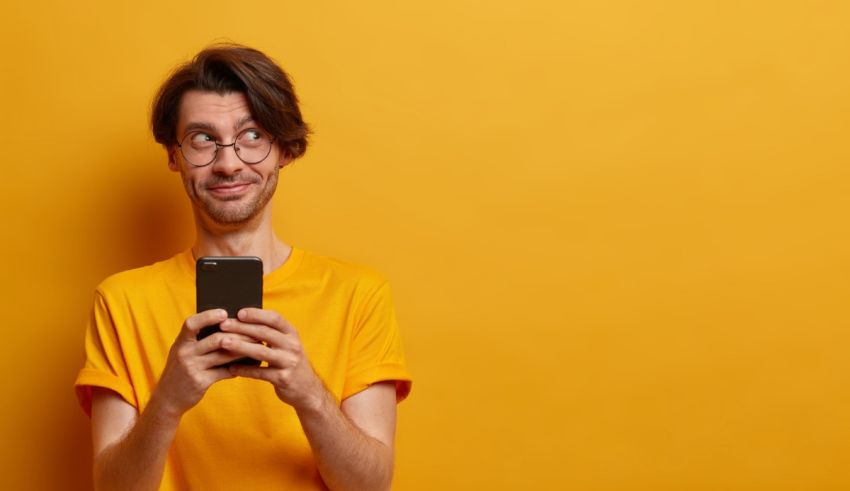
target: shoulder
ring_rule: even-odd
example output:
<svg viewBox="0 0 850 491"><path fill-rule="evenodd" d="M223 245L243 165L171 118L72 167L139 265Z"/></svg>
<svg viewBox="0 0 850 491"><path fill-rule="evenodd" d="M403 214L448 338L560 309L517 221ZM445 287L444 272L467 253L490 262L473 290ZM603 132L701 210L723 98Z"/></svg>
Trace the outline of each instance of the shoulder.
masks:
<svg viewBox="0 0 850 491"><path fill-rule="evenodd" d="M332 257L311 251L302 250L302 257L299 272L317 278L321 278L326 285L337 288L351 289L359 293L373 292L385 286L388 282L385 276L372 267L356 262Z"/></svg>
<svg viewBox="0 0 850 491"><path fill-rule="evenodd" d="M119 272L111 275L102 281L96 288L97 295L106 298L116 298L131 296L136 293L154 292L166 285L181 280L185 272L181 262L185 253L181 252L167 259L148 265Z"/></svg>

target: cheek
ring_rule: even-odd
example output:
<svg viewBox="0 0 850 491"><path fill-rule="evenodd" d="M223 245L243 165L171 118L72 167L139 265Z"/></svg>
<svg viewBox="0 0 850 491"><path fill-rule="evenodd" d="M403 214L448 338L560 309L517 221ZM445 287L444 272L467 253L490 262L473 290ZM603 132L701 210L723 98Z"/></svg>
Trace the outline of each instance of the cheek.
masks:
<svg viewBox="0 0 850 491"><path fill-rule="evenodd" d="M191 174L181 170L181 176L185 190L191 196L198 196L198 189L202 188L200 180L198 176L194 176Z"/></svg>
<svg viewBox="0 0 850 491"><path fill-rule="evenodd" d="M267 185L276 179L279 169L276 165L267 167L255 169L255 175L259 182L263 182Z"/></svg>
<svg viewBox="0 0 850 491"><path fill-rule="evenodd" d="M275 166L270 173L266 176L267 185L271 186L276 185L279 175L280 167Z"/></svg>

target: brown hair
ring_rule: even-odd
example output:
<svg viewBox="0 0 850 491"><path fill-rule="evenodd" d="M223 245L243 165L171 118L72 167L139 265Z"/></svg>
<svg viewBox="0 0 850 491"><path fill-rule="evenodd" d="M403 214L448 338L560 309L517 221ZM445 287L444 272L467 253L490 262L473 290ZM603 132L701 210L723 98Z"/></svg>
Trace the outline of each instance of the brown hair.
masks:
<svg viewBox="0 0 850 491"><path fill-rule="evenodd" d="M151 125L155 140L167 148L177 144L176 129L183 93L190 90L212 91L222 95L233 92L244 93L249 103L252 115L260 126L274 136L280 147L293 160L305 154L309 126L303 121L294 89L288 76L274 61L260 51L242 45L227 43L213 45L201 51L190 61L176 68L160 88L152 104Z"/></svg>

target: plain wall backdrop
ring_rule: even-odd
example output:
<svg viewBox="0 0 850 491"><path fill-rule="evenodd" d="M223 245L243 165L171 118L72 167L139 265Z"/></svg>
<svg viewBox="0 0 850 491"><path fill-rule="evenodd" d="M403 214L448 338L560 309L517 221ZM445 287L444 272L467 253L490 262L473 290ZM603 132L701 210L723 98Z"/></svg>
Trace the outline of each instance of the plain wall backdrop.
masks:
<svg viewBox="0 0 850 491"><path fill-rule="evenodd" d="M391 280L414 381L412 396L400 406L395 489L758 490L834 490L850 488L850 335L847 216L850 209L850 3L839 1L675 1L653 0L354 2L7 2L1 21L0 105L3 305L0 489L90 489L90 424L75 402L71 385L82 362L83 331L95 286L110 273L160 260L190 245L193 234L188 202L147 127L150 99L172 68L215 40L232 40L262 49L290 71L315 134L306 157L284 170L274 206L276 230L292 244L376 268Z"/></svg>

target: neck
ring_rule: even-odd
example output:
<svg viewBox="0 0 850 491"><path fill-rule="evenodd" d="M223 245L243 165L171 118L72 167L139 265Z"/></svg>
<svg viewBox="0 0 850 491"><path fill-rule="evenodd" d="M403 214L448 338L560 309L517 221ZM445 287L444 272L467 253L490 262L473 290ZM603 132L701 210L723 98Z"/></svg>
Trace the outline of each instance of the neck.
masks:
<svg viewBox="0 0 850 491"><path fill-rule="evenodd" d="M279 239L274 232L271 223L270 210L268 206L261 214L246 223L235 225L224 225L212 223L208 218L195 213L196 231L196 240L192 250L193 254L196 259L203 256L258 256L263 262L264 274L267 274L281 266L288 258L291 252L291 247Z"/></svg>

